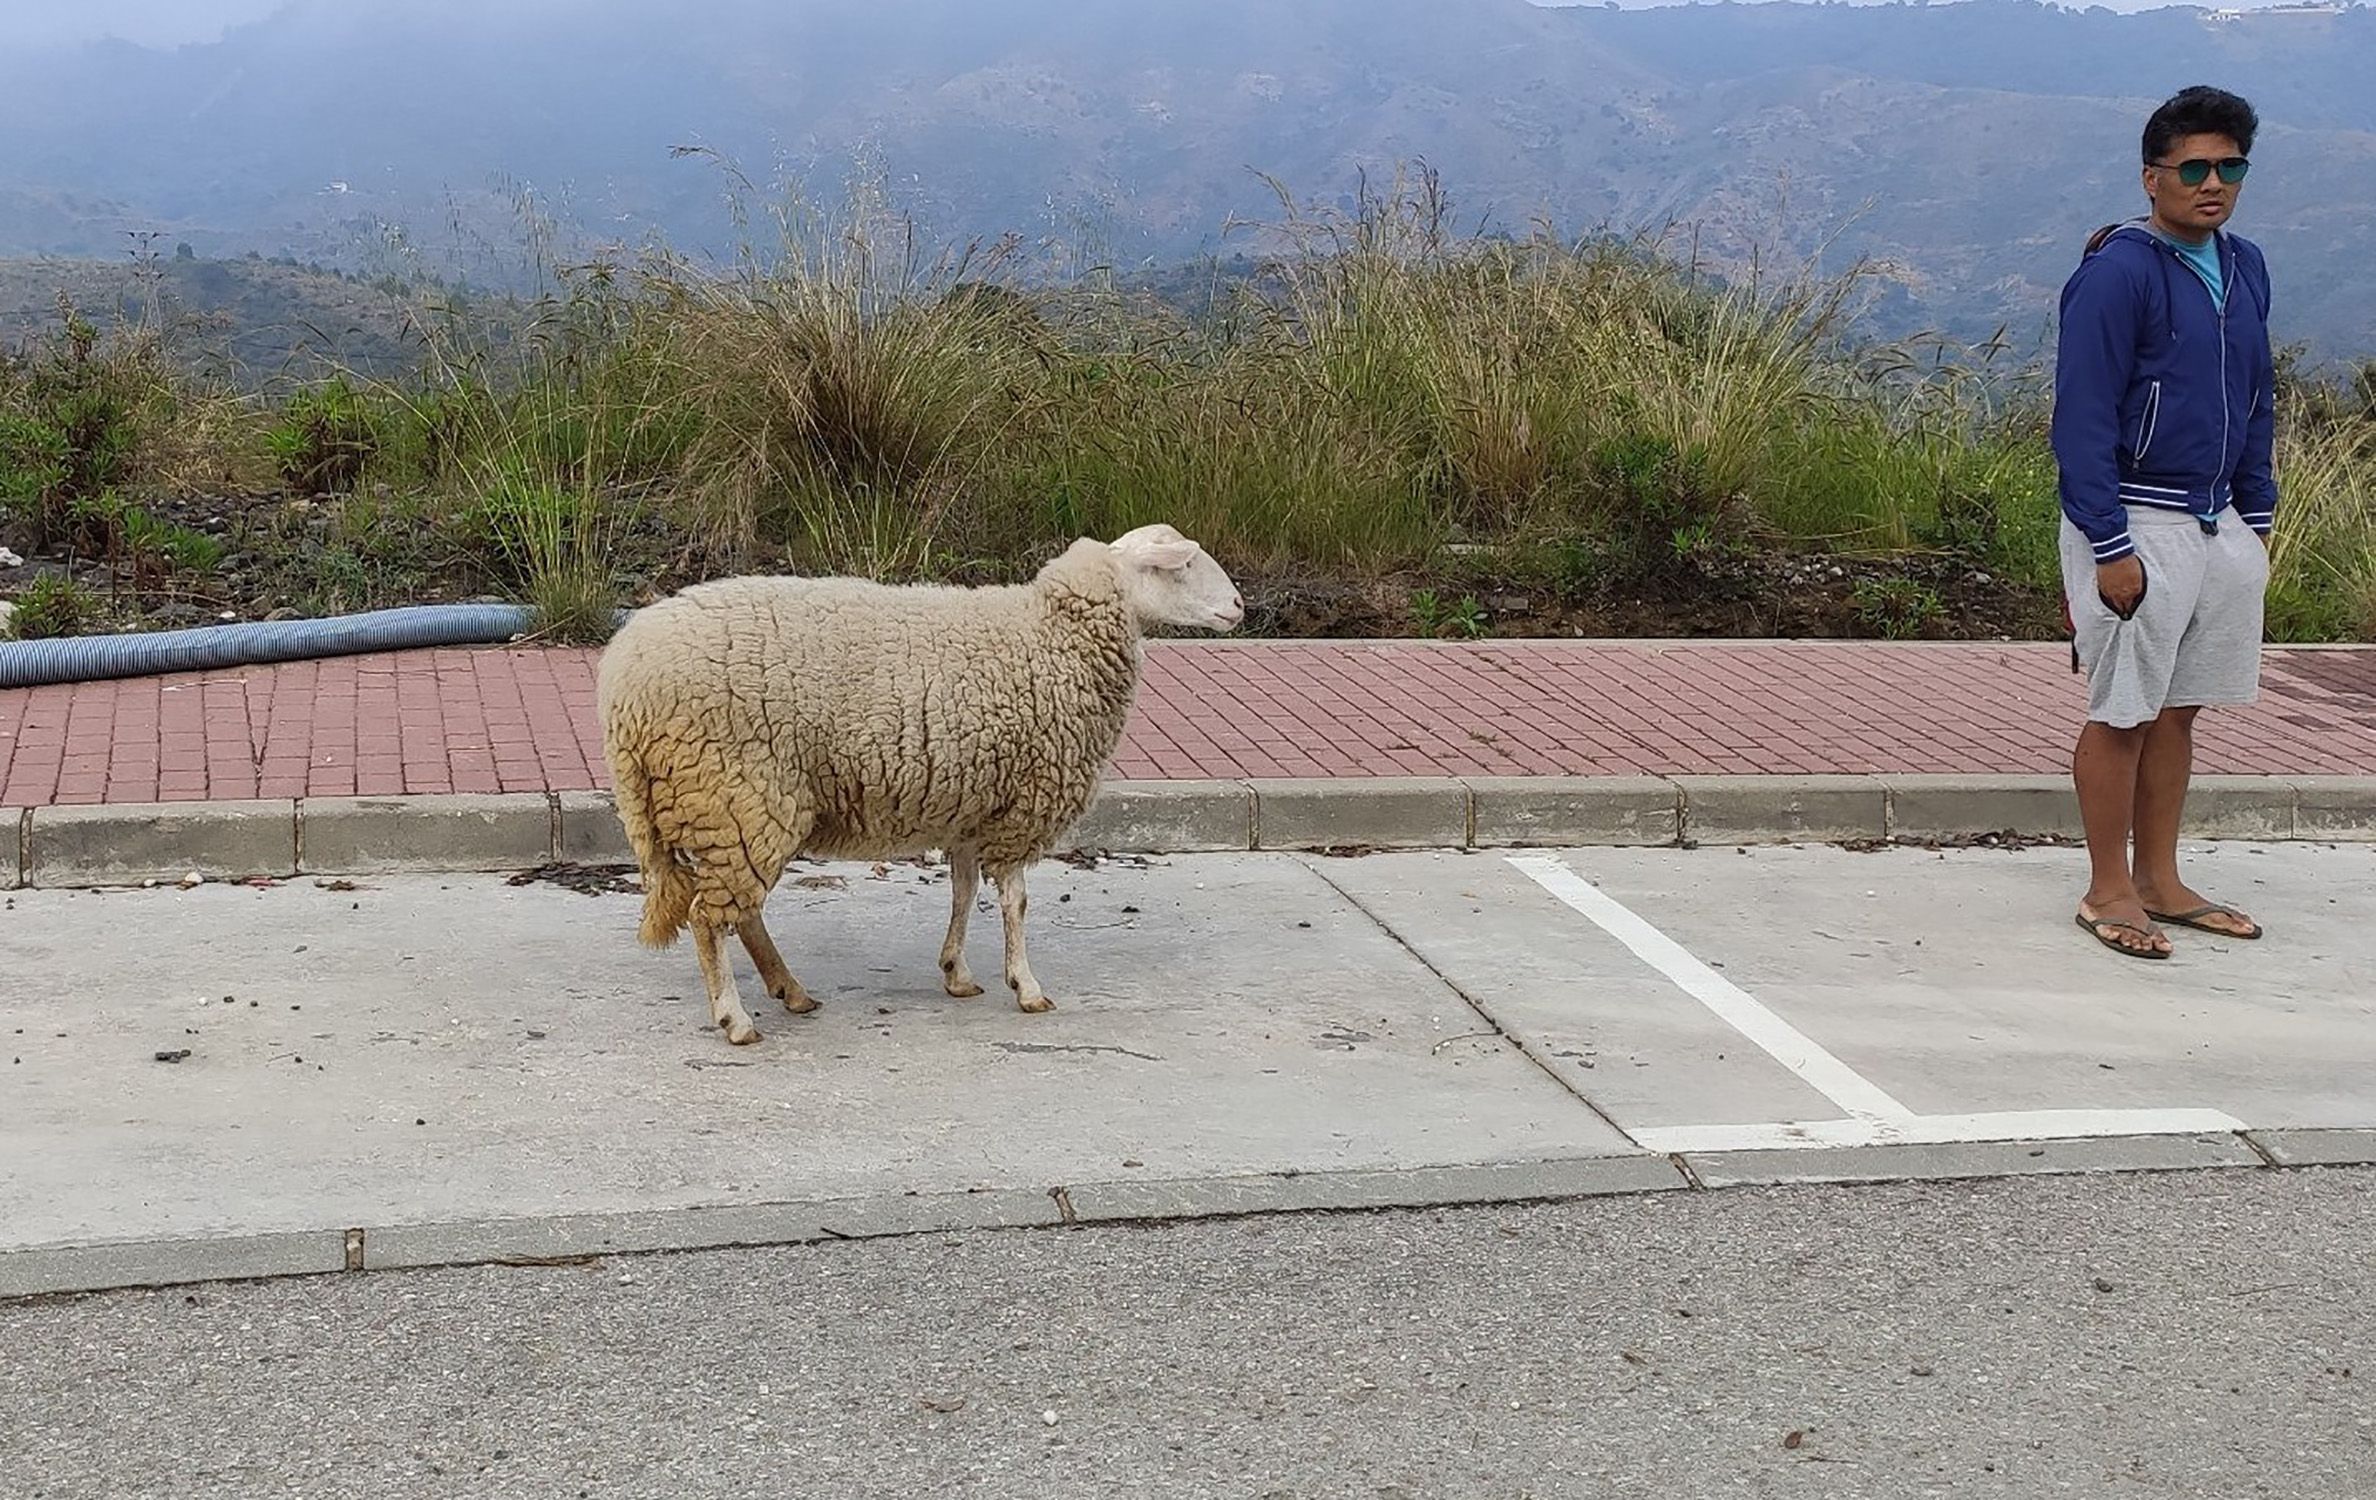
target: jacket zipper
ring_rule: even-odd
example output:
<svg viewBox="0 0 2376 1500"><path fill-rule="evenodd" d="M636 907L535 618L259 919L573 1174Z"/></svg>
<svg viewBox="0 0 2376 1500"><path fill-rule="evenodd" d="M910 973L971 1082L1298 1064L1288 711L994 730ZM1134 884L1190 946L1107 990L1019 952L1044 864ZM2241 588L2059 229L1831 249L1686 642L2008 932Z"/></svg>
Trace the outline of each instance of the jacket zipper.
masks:
<svg viewBox="0 0 2376 1500"><path fill-rule="evenodd" d="M2206 501L2207 510L2202 520L2207 530L2215 525L2219 504L2219 490L2230 468L2229 446L2232 433L2232 415L2228 382L2229 366L2226 303L2226 293L2231 289L2234 267L2228 267L2222 277L2222 295L2216 308L2219 336L2223 427L2220 465L2212 480ZM2215 244L2215 253L2225 247Z"/></svg>

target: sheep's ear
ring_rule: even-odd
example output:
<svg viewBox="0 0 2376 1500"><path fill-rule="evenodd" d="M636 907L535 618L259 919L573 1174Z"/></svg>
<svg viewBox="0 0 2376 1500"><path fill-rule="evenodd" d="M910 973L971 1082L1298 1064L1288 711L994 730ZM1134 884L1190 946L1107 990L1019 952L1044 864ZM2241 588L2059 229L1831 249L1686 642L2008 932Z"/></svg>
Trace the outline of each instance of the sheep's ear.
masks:
<svg viewBox="0 0 2376 1500"><path fill-rule="evenodd" d="M1127 547L1119 549L1124 557L1137 566L1157 571L1177 571L1187 568L1201 551L1197 542L1183 538L1165 540L1133 540Z"/></svg>

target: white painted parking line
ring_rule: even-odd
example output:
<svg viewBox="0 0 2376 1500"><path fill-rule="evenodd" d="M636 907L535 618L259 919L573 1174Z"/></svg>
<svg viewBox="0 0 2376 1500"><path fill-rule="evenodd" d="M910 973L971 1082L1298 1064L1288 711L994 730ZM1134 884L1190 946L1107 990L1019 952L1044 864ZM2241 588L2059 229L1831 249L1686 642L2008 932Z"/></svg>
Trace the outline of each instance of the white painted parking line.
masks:
<svg viewBox="0 0 2376 1500"><path fill-rule="evenodd" d="M1546 856L1511 856L1509 862L1566 905L1577 910L1851 1116L1875 1120L1910 1120L1914 1113L1626 907L1588 882L1558 859Z"/></svg>
<svg viewBox="0 0 2376 1500"><path fill-rule="evenodd" d="M2221 1111L2209 1109L2070 1109L1919 1116L1644 919L1551 855L1518 855L1506 861L1561 902L1587 918L1846 1113L1847 1119L1635 1128L1627 1132L1647 1150L1670 1153L2062 1139L2238 1132L2248 1127Z"/></svg>

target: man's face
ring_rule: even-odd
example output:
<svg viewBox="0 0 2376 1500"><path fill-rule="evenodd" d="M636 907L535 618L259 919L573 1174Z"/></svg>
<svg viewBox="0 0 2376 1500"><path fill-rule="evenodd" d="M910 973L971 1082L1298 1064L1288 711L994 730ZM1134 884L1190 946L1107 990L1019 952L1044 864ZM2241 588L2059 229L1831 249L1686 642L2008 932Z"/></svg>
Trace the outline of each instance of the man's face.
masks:
<svg viewBox="0 0 2376 1500"><path fill-rule="evenodd" d="M2194 233L2207 233L2226 223L2233 214L2241 188L2241 177L2234 183L2224 181L2219 167L2225 163L2233 176L2243 156L2235 141L2222 134L2198 134L2181 137L2154 163L2145 165L2143 179L2157 217L2172 227ZM2196 172L2202 173L2198 182L2185 180Z"/></svg>

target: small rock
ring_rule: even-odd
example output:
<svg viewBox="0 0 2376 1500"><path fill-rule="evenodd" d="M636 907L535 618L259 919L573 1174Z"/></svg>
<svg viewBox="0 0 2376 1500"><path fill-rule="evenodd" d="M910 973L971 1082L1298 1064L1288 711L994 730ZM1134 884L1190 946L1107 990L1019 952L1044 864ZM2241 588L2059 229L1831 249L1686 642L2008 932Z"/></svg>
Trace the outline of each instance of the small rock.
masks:
<svg viewBox="0 0 2376 1500"><path fill-rule="evenodd" d="M2098 1277L2094 1280L2093 1285L2096 1291L2101 1294L2110 1294L2116 1290L2116 1284L2107 1278Z"/></svg>
<svg viewBox="0 0 2376 1500"><path fill-rule="evenodd" d="M1042 1419L1045 1425L1052 1427L1058 1425L1059 1421L1058 1413L1051 1409L1043 1412Z"/></svg>
<svg viewBox="0 0 2376 1500"><path fill-rule="evenodd" d="M154 1054L155 1060L162 1063L178 1063L192 1055L191 1049L184 1048L171 1050L160 1050Z"/></svg>
<svg viewBox="0 0 2376 1500"><path fill-rule="evenodd" d="M1914 1376L1922 1378L1929 1378L1935 1375L1935 1370L1932 1366L1925 1364L1917 1364L1911 1368L1911 1372Z"/></svg>

